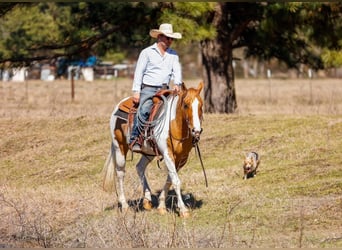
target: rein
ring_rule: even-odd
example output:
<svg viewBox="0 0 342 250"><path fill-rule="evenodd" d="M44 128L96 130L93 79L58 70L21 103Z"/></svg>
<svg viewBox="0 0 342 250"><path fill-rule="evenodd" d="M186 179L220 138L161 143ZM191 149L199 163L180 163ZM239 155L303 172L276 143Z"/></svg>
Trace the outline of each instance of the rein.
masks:
<svg viewBox="0 0 342 250"><path fill-rule="evenodd" d="M206 186L207 187L208 187L208 183L206 174L204 166L201 155L200 150L197 142L196 144L195 142L194 146L196 150L194 151L196 151L198 156L200 160L201 165L205 180Z"/></svg>

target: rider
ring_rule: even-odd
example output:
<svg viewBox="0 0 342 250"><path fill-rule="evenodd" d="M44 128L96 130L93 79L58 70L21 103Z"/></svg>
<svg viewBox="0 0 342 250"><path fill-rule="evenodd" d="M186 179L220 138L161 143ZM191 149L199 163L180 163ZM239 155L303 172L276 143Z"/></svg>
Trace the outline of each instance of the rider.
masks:
<svg viewBox="0 0 342 250"><path fill-rule="evenodd" d="M174 89L175 91L179 91L182 83L182 76L181 67L177 53L169 47L172 43L173 39L181 39L182 35L177 32L173 32L172 24L164 23L159 26L159 29L154 29L150 30L150 36L158 40L152 45L142 50L139 56L135 70L132 90L133 92L133 103L139 107L137 111L143 120L147 120L149 116L152 105L153 104L151 98L158 90L169 87L170 80L173 79ZM132 131L130 139L130 149L135 152L141 152L141 146L138 137L141 131L139 131L138 116L137 114L134 119Z"/></svg>

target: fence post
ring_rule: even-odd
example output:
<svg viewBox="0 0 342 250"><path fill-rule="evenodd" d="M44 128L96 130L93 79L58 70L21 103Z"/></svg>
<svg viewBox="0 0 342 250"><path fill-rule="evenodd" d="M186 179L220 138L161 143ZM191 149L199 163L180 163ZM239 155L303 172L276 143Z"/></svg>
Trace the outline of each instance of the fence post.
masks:
<svg viewBox="0 0 342 250"><path fill-rule="evenodd" d="M25 89L25 95L27 103L29 103L29 99L28 88L28 72L26 69L24 73Z"/></svg>
<svg viewBox="0 0 342 250"><path fill-rule="evenodd" d="M71 72L71 98L73 102L74 98L74 94L75 96L74 87L74 81L75 69L72 69Z"/></svg>
<svg viewBox="0 0 342 250"><path fill-rule="evenodd" d="M311 80L313 76L312 71L312 70L310 67L308 70L309 81L310 89L310 102L309 102L312 106L313 102L313 98L312 87L312 82Z"/></svg>
<svg viewBox="0 0 342 250"><path fill-rule="evenodd" d="M267 76L269 83L269 102L273 101L272 100L272 94L271 91L272 93L271 88L271 70L269 69L267 69Z"/></svg>

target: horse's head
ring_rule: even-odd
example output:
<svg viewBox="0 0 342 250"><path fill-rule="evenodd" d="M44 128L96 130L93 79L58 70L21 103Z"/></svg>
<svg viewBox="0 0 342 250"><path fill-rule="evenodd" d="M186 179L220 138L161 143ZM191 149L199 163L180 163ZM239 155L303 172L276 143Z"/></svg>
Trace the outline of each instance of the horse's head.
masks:
<svg viewBox="0 0 342 250"><path fill-rule="evenodd" d="M182 106L183 111L184 119L186 119L188 126L192 134L193 138L193 142L196 143L199 141L201 132L202 132L202 128L201 125L203 117L203 102L201 97L200 94L203 87L203 82L200 82L197 88L186 88L185 84L183 82L182 87L182 95L183 99Z"/></svg>

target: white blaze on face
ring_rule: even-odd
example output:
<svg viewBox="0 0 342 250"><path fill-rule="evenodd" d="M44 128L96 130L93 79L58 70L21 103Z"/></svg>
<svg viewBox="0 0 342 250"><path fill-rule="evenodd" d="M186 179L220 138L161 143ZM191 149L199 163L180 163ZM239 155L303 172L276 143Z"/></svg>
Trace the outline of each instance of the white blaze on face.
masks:
<svg viewBox="0 0 342 250"><path fill-rule="evenodd" d="M193 101L192 106L193 121L194 131L198 132L201 131L201 127L199 114L198 112L199 106L199 102L197 98Z"/></svg>

